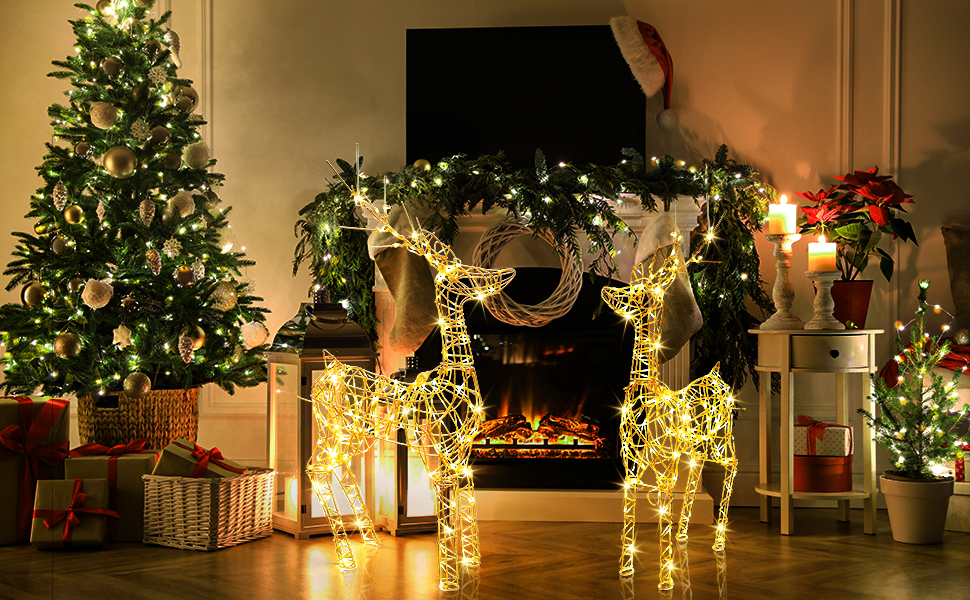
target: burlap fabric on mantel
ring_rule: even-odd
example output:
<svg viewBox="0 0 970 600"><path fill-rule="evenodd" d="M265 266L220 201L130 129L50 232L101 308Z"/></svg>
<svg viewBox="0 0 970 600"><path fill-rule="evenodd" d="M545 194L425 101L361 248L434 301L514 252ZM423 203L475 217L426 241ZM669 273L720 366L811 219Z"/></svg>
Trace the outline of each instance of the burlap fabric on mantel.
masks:
<svg viewBox="0 0 970 600"><path fill-rule="evenodd" d="M660 342L662 347L659 353L659 362L662 364L672 359L689 340L702 326L703 318L692 291L685 263L681 261L681 267L674 281L664 294ZM678 232L674 214L670 212L651 214L645 217L646 225L636 250L634 265L642 263L650 264L655 253L660 252L661 257L667 257L671 250L672 234Z"/></svg>
<svg viewBox="0 0 970 600"><path fill-rule="evenodd" d="M389 336L388 344L393 351L405 355L412 355L433 331L439 319L434 302L435 298L434 280L430 265L424 257L410 252L405 248L395 248L385 247L400 241L392 233L375 231L368 238L370 256L375 262L395 302L395 321ZM416 213L412 206L406 214L401 205L395 205L388 210L388 221L391 227L401 235L410 236L412 228L407 215L409 214L416 227L425 215Z"/></svg>

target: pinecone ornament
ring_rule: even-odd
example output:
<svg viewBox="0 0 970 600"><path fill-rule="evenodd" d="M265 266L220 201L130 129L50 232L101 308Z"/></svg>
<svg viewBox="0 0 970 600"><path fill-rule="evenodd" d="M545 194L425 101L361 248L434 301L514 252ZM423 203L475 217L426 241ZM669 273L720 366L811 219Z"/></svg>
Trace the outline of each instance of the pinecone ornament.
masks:
<svg viewBox="0 0 970 600"><path fill-rule="evenodd" d="M68 202L68 191L66 186L62 182L58 182L53 189L53 200L56 210L63 211Z"/></svg>
<svg viewBox="0 0 970 600"><path fill-rule="evenodd" d="M147 262L150 269L155 276L159 275L161 270L162 264L161 257L158 251L154 249L147 251L146 258Z"/></svg>
<svg viewBox="0 0 970 600"><path fill-rule="evenodd" d="M197 259L192 265L192 270L195 275L196 280L200 280L204 278L206 270L203 262Z"/></svg>
<svg viewBox="0 0 970 600"><path fill-rule="evenodd" d="M146 227L150 226L153 220L155 213L155 207L154 202L146 198L139 204L139 215Z"/></svg>
<svg viewBox="0 0 970 600"><path fill-rule="evenodd" d="M96 212L99 221L103 223L105 212L105 207L102 200L100 198L98 204L95 212Z"/></svg>
<svg viewBox="0 0 970 600"><path fill-rule="evenodd" d="M164 36L165 41L169 44L171 53L171 62L178 68L182 68L182 62L179 55L180 51L180 40L178 34L170 29Z"/></svg>
<svg viewBox="0 0 970 600"><path fill-rule="evenodd" d="M181 250L181 245L179 241L174 238L170 238L164 243L163 248L163 252L170 258L174 258L180 254Z"/></svg>
<svg viewBox="0 0 970 600"><path fill-rule="evenodd" d="M194 354L194 342L189 336L182 336L179 340L179 351L183 361L187 364L191 362Z"/></svg>

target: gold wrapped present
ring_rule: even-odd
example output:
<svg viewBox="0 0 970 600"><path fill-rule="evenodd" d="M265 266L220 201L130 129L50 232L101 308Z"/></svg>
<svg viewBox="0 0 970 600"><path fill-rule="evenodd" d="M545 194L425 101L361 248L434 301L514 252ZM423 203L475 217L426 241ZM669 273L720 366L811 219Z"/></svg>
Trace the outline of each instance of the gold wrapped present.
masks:
<svg viewBox="0 0 970 600"><path fill-rule="evenodd" d="M179 438L174 441L163 449L160 457L151 475L191 477L192 478L215 478L230 477L245 474L246 468L225 458L217 447L207 450L192 442Z"/></svg>
<svg viewBox="0 0 970 600"><path fill-rule="evenodd" d="M32 512L37 479L63 478L63 460L68 456L69 438L68 400L32 398L22 396L0 398L0 491L0 545L29 542Z"/></svg>
<svg viewBox="0 0 970 600"><path fill-rule="evenodd" d="M109 496L108 508L119 514L119 519L109 519L106 540L113 542L142 542L144 529L144 486L142 475L151 473L158 459L158 452L144 449L145 439L141 438L125 445L118 445L111 448L97 444L86 444L71 450L70 457L65 462L65 475L67 479L105 478L108 482Z"/></svg>
<svg viewBox="0 0 970 600"><path fill-rule="evenodd" d="M108 485L106 479L76 479L72 480L38 480L30 539L31 545L38 549L48 549L66 547L102 547L106 531L106 517L118 517L117 513L108 509Z"/></svg>

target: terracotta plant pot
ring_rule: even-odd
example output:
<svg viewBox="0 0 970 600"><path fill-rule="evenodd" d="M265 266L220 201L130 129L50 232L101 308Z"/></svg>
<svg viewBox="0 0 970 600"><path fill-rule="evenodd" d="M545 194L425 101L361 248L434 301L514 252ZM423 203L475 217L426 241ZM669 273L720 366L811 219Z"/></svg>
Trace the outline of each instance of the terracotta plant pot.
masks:
<svg viewBox="0 0 970 600"><path fill-rule="evenodd" d="M924 481L889 478L884 475L880 477L880 488L885 497L891 523L893 539L898 542L914 544L933 544L942 543L949 501L954 489L953 479Z"/></svg>
<svg viewBox="0 0 970 600"><path fill-rule="evenodd" d="M835 304L833 316L849 328L864 329L872 291L873 280L853 280L851 281L834 281L831 293Z"/></svg>

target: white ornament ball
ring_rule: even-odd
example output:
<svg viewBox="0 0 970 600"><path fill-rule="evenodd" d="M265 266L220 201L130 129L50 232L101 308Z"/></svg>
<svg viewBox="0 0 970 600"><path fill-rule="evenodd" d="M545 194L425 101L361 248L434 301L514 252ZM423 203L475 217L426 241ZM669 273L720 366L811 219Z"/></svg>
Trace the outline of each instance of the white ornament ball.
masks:
<svg viewBox="0 0 970 600"><path fill-rule="evenodd" d="M182 190L170 199L168 209L168 216L172 218L183 218L192 214L196 208L192 193L187 190Z"/></svg>
<svg viewBox="0 0 970 600"><path fill-rule="evenodd" d="M210 158L209 149L204 141L199 141L185 147L182 157L184 161L189 168L198 169L204 168Z"/></svg>
<svg viewBox="0 0 970 600"><path fill-rule="evenodd" d="M679 125L679 118L676 112L671 109L665 109L657 115L657 124L660 129L666 131L674 131Z"/></svg>
<svg viewBox="0 0 970 600"><path fill-rule="evenodd" d="M94 279L89 279L85 285L81 295L82 301L88 306L93 309L99 309L108 304L113 294L113 288L110 284Z"/></svg>
<svg viewBox="0 0 970 600"><path fill-rule="evenodd" d="M90 109L90 115L92 124L101 129L108 129L115 125L117 121L117 109L109 103L103 102L92 102Z"/></svg>
<svg viewBox="0 0 970 600"><path fill-rule="evenodd" d="M262 323L256 322L251 322L241 326L241 331L243 342L247 348L251 349L261 345L265 342L268 337L268 331Z"/></svg>

